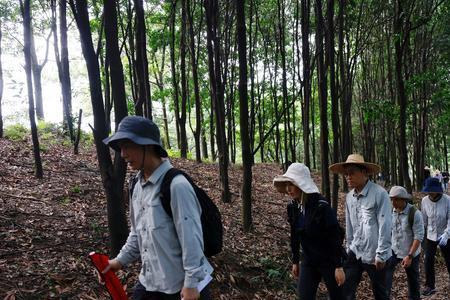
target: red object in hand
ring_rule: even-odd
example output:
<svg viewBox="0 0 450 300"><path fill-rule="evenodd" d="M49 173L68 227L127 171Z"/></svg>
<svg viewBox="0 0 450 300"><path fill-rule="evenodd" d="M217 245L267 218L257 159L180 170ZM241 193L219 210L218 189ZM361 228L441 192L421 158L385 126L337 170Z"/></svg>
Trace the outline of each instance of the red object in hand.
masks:
<svg viewBox="0 0 450 300"><path fill-rule="evenodd" d="M109 258L107 255L91 252L89 256L92 262L100 274L104 281L107 289L113 300L129 300L126 294L120 281L114 272L110 270L103 275L102 272L109 264L108 262Z"/></svg>

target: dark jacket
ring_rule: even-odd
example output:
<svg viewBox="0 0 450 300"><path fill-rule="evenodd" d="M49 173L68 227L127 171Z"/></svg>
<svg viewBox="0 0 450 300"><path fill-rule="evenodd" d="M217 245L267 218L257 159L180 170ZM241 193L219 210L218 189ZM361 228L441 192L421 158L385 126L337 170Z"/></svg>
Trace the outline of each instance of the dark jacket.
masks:
<svg viewBox="0 0 450 300"><path fill-rule="evenodd" d="M329 266L334 268L343 266L344 252L342 246L342 238L341 229L334 210L330 206L324 197L317 193L309 195L303 212L297 202L293 200L288 204L288 219L291 226L291 246L293 263L298 263L300 259L300 244L302 249L302 262L312 266Z"/></svg>

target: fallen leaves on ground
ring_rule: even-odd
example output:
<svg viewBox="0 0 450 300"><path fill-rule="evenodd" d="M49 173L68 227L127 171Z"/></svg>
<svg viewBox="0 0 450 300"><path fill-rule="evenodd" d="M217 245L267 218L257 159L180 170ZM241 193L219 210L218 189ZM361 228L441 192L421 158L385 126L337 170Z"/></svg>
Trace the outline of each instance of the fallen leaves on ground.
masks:
<svg viewBox="0 0 450 300"><path fill-rule="evenodd" d="M109 242L105 198L97 165L95 150L91 147L81 147L79 155L73 155L70 148L56 142L46 147L42 154L44 177L41 181L34 177L34 164L30 142L14 142L0 138L0 297L10 300L17 299L109 299L108 295L103 286L99 284L87 255L92 251L108 253ZM256 164L253 168L253 194L252 207L253 229L245 234L242 230L240 192L243 171L239 165L232 166L229 171L232 198L230 203L221 203L218 164L203 163L173 158L172 163L192 176L199 186L205 189L218 206L222 214L225 232L223 252L211 260L214 267L214 281L211 288L214 299L295 299L295 283L290 275L289 232L286 217L286 197L276 192L272 186L273 176L283 173L279 165L273 164ZM428 299L446 299L449 292L448 277L443 261L439 258L437 266L437 279L438 293ZM407 299L407 283L405 274L399 268L395 275L393 293L393 299ZM139 270L139 262L118 273L129 293L135 284ZM368 278L364 276L358 290L358 299L373 299ZM338 211L339 220L344 221L343 210L344 196L341 192ZM317 299L326 299L326 288L321 283ZM314 173L315 183L320 183L320 176Z"/></svg>

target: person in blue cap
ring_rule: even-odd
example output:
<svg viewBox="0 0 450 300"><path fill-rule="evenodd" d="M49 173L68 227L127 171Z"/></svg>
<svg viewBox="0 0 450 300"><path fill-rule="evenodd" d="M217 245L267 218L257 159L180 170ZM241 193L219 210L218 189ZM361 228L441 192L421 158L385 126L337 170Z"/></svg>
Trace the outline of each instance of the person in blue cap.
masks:
<svg viewBox="0 0 450 300"><path fill-rule="evenodd" d="M425 274L426 280L424 289L421 295L428 296L433 294L436 292L435 283L435 270L434 266L437 247L439 246L445 260L447 269L450 275L450 244L448 240L450 236L450 197L443 193L442 186L438 178L430 177L425 182L422 192L428 193L422 200L421 207L424 222L426 238L425 255Z"/></svg>
<svg viewBox="0 0 450 300"><path fill-rule="evenodd" d="M117 131L102 142L119 152L121 156L133 170L138 170L136 183L133 194L130 200L130 209L131 229L127 240L117 257L109 261L109 265L103 272L110 270L116 271L126 266L140 258L142 266L132 299L137 300L151 299L158 300L182 299L186 300L203 299L210 299L208 286L199 293L197 286L206 276L212 273L213 269L203 252L203 237L200 217L201 213L201 207L192 186L183 175L177 175L170 184L172 218L165 212L160 197L160 187L165 174L172 166L168 159L168 155L161 142L159 128L149 119L137 116L127 116L120 122Z"/></svg>

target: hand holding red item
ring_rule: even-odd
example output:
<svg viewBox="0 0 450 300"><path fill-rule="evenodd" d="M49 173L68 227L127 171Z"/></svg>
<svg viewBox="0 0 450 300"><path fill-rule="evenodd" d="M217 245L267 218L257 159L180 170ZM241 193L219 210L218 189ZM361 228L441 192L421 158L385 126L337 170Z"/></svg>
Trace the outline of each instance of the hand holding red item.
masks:
<svg viewBox="0 0 450 300"><path fill-rule="evenodd" d="M105 283L107 289L113 300L128 300L127 296L120 281L116 275L113 270L114 269L110 263L109 264L109 259L107 255L91 252L89 256L92 262L96 268L101 277Z"/></svg>

